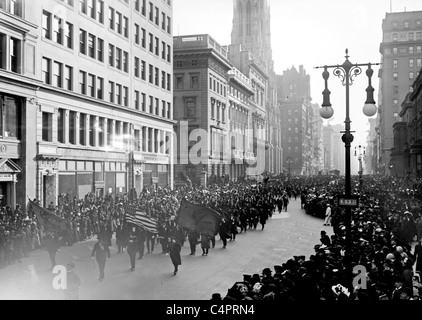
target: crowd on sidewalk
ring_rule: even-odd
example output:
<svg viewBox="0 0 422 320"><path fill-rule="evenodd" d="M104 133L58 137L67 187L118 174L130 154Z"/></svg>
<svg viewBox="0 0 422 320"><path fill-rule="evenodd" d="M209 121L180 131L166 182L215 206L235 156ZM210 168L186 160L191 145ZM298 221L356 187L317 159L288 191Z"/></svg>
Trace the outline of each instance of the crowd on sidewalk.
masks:
<svg viewBox="0 0 422 320"><path fill-rule="evenodd" d="M343 192L344 180L319 178L301 178L300 183L302 190L302 204L309 214L316 215L311 210L325 210L330 206L331 216L327 221L321 222L321 238L314 248L314 253L307 258L300 254L279 265L263 268L262 274L244 275L243 280L235 283L227 292L224 300L277 300L292 301L315 300L363 300L367 301L386 300L420 300L422 296L422 286L420 280L422 269L422 211L421 182L391 177L379 178L366 176L362 187L356 186L353 193L359 196L360 203L358 208L352 210L352 247L351 256L352 266L359 266L361 273L356 270L354 276L357 283L348 283L351 279L346 272L345 256L346 238L345 214L343 209L338 207L336 202L337 196ZM332 226L333 234L330 238L326 233L324 224ZM318 199L317 204L321 208L317 208L314 199ZM213 298L222 297L217 293ZM310 201L314 202L310 207Z"/></svg>
<svg viewBox="0 0 422 320"><path fill-rule="evenodd" d="M96 197L92 194L88 194L82 199L77 199L71 195L63 194L59 198L56 206L52 203L46 208L52 213L64 219L66 223L66 231L60 232L53 237L52 233L45 231L33 212L22 212L20 204L13 213L9 207L0 212L0 268L18 262L21 258L29 256L30 252L42 248L49 251L52 237L60 241L52 247L69 246L96 236L105 240L106 245L111 246L111 239L115 234L119 252L123 252L128 242L130 226L125 224L125 205L129 200L127 196L113 198L112 196ZM178 211L183 198L195 204L199 204L213 209L222 214L225 218L219 227L225 231L218 232L225 246L228 238L234 242L237 232L245 232L249 229L256 229L260 223L262 229L275 208L287 208L286 193L283 201L281 185L274 186L281 197L274 198L262 188L262 184L258 184L248 181L243 181L236 183L231 182L219 184L215 183L206 188L187 186L178 189L162 188L153 189L146 187L136 198L134 205L158 221L158 235L146 231L140 238L145 238L148 253L152 253L156 245L161 244L163 253L168 253L170 240L174 235L175 226L173 221ZM215 246L215 237L210 239L204 239L204 245L208 240ZM184 230L185 234L184 240L187 236L189 230Z"/></svg>

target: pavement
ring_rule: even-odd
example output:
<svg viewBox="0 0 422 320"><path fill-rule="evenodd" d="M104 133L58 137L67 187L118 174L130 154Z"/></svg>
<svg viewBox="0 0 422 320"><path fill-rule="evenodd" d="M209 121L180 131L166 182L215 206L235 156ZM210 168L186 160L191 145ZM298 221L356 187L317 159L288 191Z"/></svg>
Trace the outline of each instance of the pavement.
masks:
<svg viewBox="0 0 422 320"><path fill-rule="evenodd" d="M216 247L210 250L208 256L202 256L202 250L198 244L196 256L191 257L188 240L181 249L182 263L176 276L173 275L173 266L169 256L162 253L161 245L157 245L152 254L145 254L143 259L136 261L136 270L131 272L128 253L118 254L113 240L110 259L106 263L105 278L102 282L98 281L99 274L98 265L90 259L91 251L95 243L95 239L79 243L69 247L62 247L56 258L58 264L66 265L70 260L76 264L75 272L81 277L80 300L209 300L213 293L219 293L224 297L231 286L237 281L243 281L243 274L261 273L266 266L273 269L274 265L280 265L296 255L305 255L307 259L314 253L313 246L319 244L320 230L326 230L328 235L332 235L332 227L323 225L323 220L306 214L300 207L300 199L291 199L287 212L274 213L262 231L260 224L256 230L249 230L245 233L238 234L235 241L229 241L225 250L217 235ZM64 292L53 289L53 281L55 276L50 269L50 260L46 251L38 250L17 264L0 269L0 300L61 300Z"/></svg>

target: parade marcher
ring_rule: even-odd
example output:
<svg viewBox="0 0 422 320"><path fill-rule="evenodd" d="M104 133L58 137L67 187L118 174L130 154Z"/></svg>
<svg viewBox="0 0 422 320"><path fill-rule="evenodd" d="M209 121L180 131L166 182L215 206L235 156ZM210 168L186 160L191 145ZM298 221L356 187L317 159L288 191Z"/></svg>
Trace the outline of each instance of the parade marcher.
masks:
<svg viewBox="0 0 422 320"><path fill-rule="evenodd" d="M261 210L259 214L259 220L262 227L261 231L262 230L264 230L265 226L268 216L267 212L264 211L266 210Z"/></svg>
<svg viewBox="0 0 422 320"><path fill-rule="evenodd" d="M146 231L146 238L147 254L152 254L154 250L155 240L155 234L152 233L148 231Z"/></svg>
<svg viewBox="0 0 422 320"><path fill-rule="evenodd" d="M231 235L230 240L235 242L236 236L238 233L237 226L238 228L238 223L234 217L232 215L230 222L230 233Z"/></svg>
<svg viewBox="0 0 422 320"><path fill-rule="evenodd" d="M136 236L136 227L132 227L132 229L129 236L127 251L129 255L130 259L131 267L131 271L134 271L135 269L136 257L136 253L137 253L139 249L138 244L138 240Z"/></svg>
<svg viewBox="0 0 422 320"><path fill-rule="evenodd" d="M278 213L282 213L281 212L283 208L283 198L280 196L278 196L276 201L278 212Z"/></svg>
<svg viewBox="0 0 422 320"><path fill-rule="evenodd" d="M116 239L116 244L118 248L118 252L116 253L124 253L124 251L127 245L128 234L127 233L127 226L122 223L118 222L115 235Z"/></svg>
<svg viewBox="0 0 422 320"><path fill-rule="evenodd" d="M46 250L48 251L51 263L51 269L53 269L56 265L56 254L60 249L60 242L58 237L56 233L51 232L44 238L44 242Z"/></svg>
<svg viewBox="0 0 422 320"><path fill-rule="evenodd" d="M329 226L331 222L331 208L330 204L327 204L325 215L324 226Z"/></svg>
<svg viewBox="0 0 422 320"><path fill-rule="evenodd" d="M176 275L178 271L178 266L180 266L182 264L181 259L181 254L180 256L181 248L181 243L175 239L174 238L170 238L170 256L172 263L174 267L174 275Z"/></svg>
<svg viewBox="0 0 422 320"><path fill-rule="evenodd" d="M190 245L190 249L191 251L190 255L195 255L196 251L196 247L198 243L199 237L200 239L200 235L197 231L191 230L188 234L188 240Z"/></svg>
<svg viewBox="0 0 422 320"><path fill-rule="evenodd" d="M110 258L110 251L106 241L100 238L98 242L95 244L91 254L91 258L94 259L94 255L96 259L98 264L100 273L99 280L99 282L103 280L105 275L104 272L106 262L107 258Z"/></svg>
<svg viewBox="0 0 422 320"><path fill-rule="evenodd" d="M67 273L66 278L66 287L64 291L64 296L66 300L79 300L79 289L81 285L81 281L79 276L74 272L75 265L73 262L69 262L66 266Z"/></svg>
<svg viewBox="0 0 422 320"><path fill-rule="evenodd" d="M302 192L300 197L301 199L301 209L304 209L306 202L306 196L304 192Z"/></svg>
<svg viewBox="0 0 422 320"><path fill-rule="evenodd" d="M242 233L244 231L246 234L248 223L248 219L246 213L242 211L240 214L239 221L240 219L240 233Z"/></svg>
<svg viewBox="0 0 422 320"><path fill-rule="evenodd" d="M214 248L215 248L216 240L216 236L214 235L210 238L211 242L211 247Z"/></svg>
<svg viewBox="0 0 422 320"><path fill-rule="evenodd" d="M136 234L138 241L138 248L139 254L138 259L142 259L144 254L145 244L146 237L145 232L146 231L141 228L137 228L137 236Z"/></svg>
<svg viewBox="0 0 422 320"><path fill-rule="evenodd" d="M286 192L283 195L283 207L285 212L287 212L287 208L289 203L289 197Z"/></svg>
<svg viewBox="0 0 422 320"><path fill-rule="evenodd" d="M201 236L201 247L203 252L202 256L207 256L209 251L210 245L210 237L208 235L201 233L200 238Z"/></svg>

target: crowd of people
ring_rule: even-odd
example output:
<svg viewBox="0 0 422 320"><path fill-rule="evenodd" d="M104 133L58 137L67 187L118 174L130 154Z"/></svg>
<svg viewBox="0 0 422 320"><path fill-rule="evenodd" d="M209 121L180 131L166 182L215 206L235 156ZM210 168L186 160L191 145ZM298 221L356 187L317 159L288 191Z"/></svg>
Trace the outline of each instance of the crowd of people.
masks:
<svg viewBox="0 0 422 320"><path fill-rule="evenodd" d="M321 224L333 226L333 234L330 238L323 229L319 242L315 245L313 254L308 257L298 255L279 265L263 268L262 274L244 275L243 281L239 281L229 288L224 300L279 300L292 301L315 300L362 300L366 301L387 300L420 300L422 296L422 287L420 279L422 268L422 212L421 181L413 181L392 177L366 177L362 187L356 186L353 193L359 196L359 206L352 210L351 240L352 246L350 257L352 267L358 266L363 273L357 271L352 275L347 274L346 253L346 226L344 209L338 206L336 202L338 195L343 193L344 183L342 179L317 177L313 178L297 178L300 183L302 208L306 209L308 214L324 217L329 207L330 216ZM351 280L360 280L357 284Z"/></svg>
<svg viewBox="0 0 422 320"><path fill-rule="evenodd" d="M12 264L20 262L22 258L29 256L30 252L41 248L41 236L39 225L35 217L31 217L29 216L21 210L21 205L18 204L14 210L9 206L2 207L0 210L0 269Z"/></svg>
<svg viewBox="0 0 422 320"><path fill-rule="evenodd" d="M131 269L135 270L135 258L142 259L146 245L147 253L153 253L160 243L162 252L171 256L175 276L181 263L180 250L187 238L192 255L196 255L196 246L201 245L202 255L209 255L209 249L215 247L216 238L182 228L175 221L182 199L211 208L223 214L216 233L225 249L229 241L235 241L237 233L244 233L259 228L263 231L267 221L275 211L287 210L290 200L300 198L301 206L308 214L325 218L321 225L330 225L333 229L333 235L329 236L324 231L311 256L298 255L279 265L263 269L262 274L244 275L243 281L236 282L223 299L232 300L266 299L273 300L384 300L408 299L417 300L421 296L422 288L419 276L422 271L422 182L390 177L371 177L367 176L362 186L356 185L353 193L359 196L359 207L352 210L352 250L350 254L353 266L364 267L366 289L351 286L345 263L346 231L344 210L336 204L337 196L343 193L344 180L340 178L314 177L296 177L289 179L274 177L261 183L246 181L211 185L207 188L187 186L178 189L162 188L153 189L145 188L136 198L135 206L158 221L158 233L153 233L125 222L125 210L128 198L99 197L89 194L83 199L78 200L68 195L60 195L57 207L52 204L47 209L66 221L67 231L57 234L44 231L33 212L22 212L20 204L13 210L7 206L0 211L0 268L17 262L34 250L45 248L50 254L52 268L55 264L55 253L60 246L70 245L97 236L99 245L106 254L114 234L119 253L126 251L130 254ZM97 257L99 248L91 254ZM105 278L102 272L100 280Z"/></svg>

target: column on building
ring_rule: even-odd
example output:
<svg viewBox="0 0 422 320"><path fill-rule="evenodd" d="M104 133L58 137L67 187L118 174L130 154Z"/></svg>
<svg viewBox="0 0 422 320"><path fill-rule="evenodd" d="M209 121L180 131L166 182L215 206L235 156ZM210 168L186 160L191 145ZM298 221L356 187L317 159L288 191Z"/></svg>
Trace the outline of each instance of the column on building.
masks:
<svg viewBox="0 0 422 320"><path fill-rule="evenodd" d="M64 112L63 127L63 132L64 144L68 144L69 142L70 127L69 124L70 111L66 109Z"/></svg>
<svg viewBox="0 0 422 320"><path fill-rule="evenodd" d="M76 112L75 130L75 144L78 145L80 144L80 112Z"/></svg>
<svg viewBox="0 0 422 320"><path fill-rule="evenodd" d="M100 118L97 116L95 116L94 125L94 129L93 127L94 133L94 137L93 146L95 147L99 147L100 145L99 136L100 138L100 129L101 131L100 124Z"/></svg>

